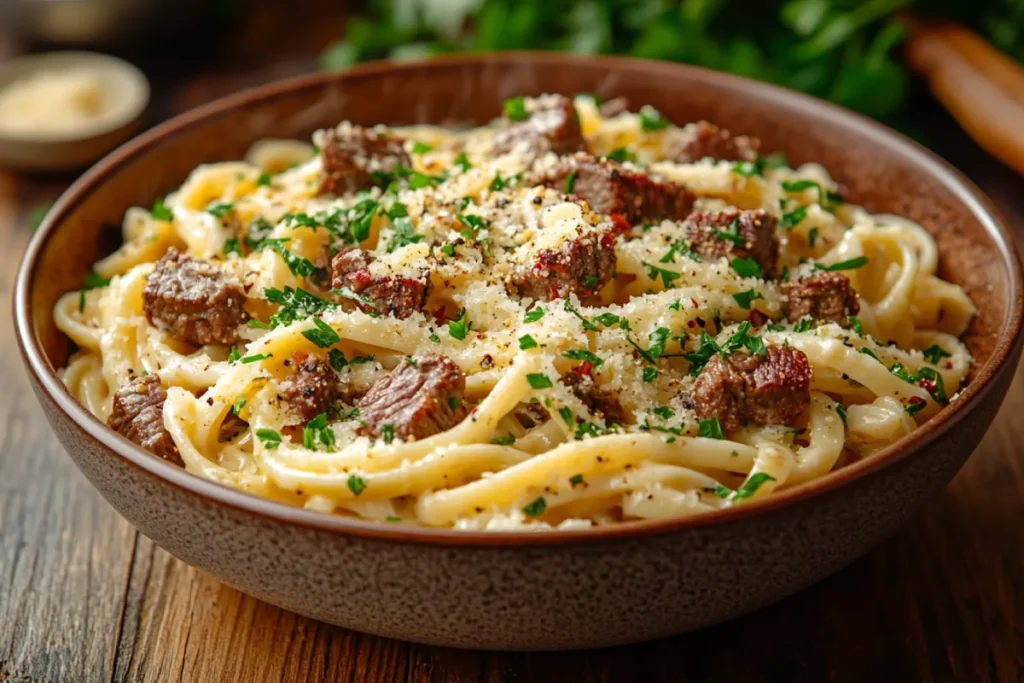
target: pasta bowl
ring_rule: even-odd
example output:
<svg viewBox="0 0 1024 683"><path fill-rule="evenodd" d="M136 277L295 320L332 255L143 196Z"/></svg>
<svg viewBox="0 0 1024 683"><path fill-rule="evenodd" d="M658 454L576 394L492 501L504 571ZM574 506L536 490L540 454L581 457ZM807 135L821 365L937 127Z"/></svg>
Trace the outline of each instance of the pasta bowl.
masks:
<svg viewBox="0 0 1024 683"><path fill-rule="evenodd" d="M453 58L415 64L373 64L339 74L315 74L268 85L208 104L147 132L108 156L77 181L56 204L26 251L16 282L14 308L19 344L36 394L59 439L82 472L123 516L175 556L258 598L316 619L383 636L448 646L501 649L551 649L597 647L656 638L722 621L781 599L853 561L894 530L955 475L987 429L1012 380L1021 349L1022 285L1020 263L1007 229L986 198L965 178L926 150L871 121L815 99L747 80L683 66L627 59L525 53ZM147 206L177 186L198 164L240 158L255 140L271 137L299 137L346 119L362 124L483 123L495 116L508 96L549 93L591 92L652 105L673 121L711 120L734 131L758 135L766 149L786 153L794 163L820 162L845 186L848 198L874 212L903 215L921 224L938 242L940 274L966 291L979 309L964 340L976 360L968 384L957 399L921 427L879 453L809 482L742 505L691 517L549 532L460 531L371 523L288 506L217 485L152 456L115 433L74 400L57 375L72 349L50 314L61 295L78 289L91 264L110 249L107 229L131 206Z"/></svg>

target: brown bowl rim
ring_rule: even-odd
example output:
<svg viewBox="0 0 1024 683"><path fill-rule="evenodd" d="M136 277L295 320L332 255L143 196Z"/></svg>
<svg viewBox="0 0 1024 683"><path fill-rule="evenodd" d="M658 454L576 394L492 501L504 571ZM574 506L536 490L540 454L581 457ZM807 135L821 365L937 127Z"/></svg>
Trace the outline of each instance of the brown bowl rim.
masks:
<svg viewBox="0 0 1024 683"><path fill-rule="evenodd" d="M278 521L325 531L381 540L453 546L545 546L553 544L608 541L715 527L786 508L837 489L893 465L927 447L976 409L1021 339L1024 298L1021 260L1005 221L982 191L946 161L908 138L868 118L819 99L762 82L687 65L624 57L588 56L542 52L507 52L448 56L415 63L373 62L341 72L320 72L297 76L225 96L179 115L130 140L95 164L65 191L31 239L19 267L13 294L16 334L23 361L48 396L84 432L125 461L204 499ZM957 399L923 425L871 458L854 463L820 478L739 506L679 519L649 520L580 530L522 531L476 531L383 524L297 508L206 480L153 456L107 427L74 399L48 363L30 319L30 289L44 245L71 207L124 163L147 150L175 131L195 125L230 109L328 83L368 77L392 77L460 66L467 68L506 62L553 68L589 64L608 68L644 69L654 78L660 73L681 72L698 84L716 82L753 91L765 101L799 106L817 118L831 118L856 133L910 158L933 176L977 217L1001 253L1010 275L1011 312L1001 328L992 355Z"/></svg>

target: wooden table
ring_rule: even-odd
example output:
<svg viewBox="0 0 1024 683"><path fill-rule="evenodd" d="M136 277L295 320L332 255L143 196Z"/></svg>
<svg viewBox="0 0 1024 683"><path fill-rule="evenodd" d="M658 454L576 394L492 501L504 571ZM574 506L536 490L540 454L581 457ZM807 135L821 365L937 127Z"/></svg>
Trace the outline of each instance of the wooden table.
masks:
<svg viewBox="0 0 1024 683"><path fill-rule="evenodd" d="M809 681L1023 681L1024 673L1024 468L1016 450L1024 441L1024 386L1020 372L990 433L951 486L900 532L854 565L796 596L750 616L695 633L646 644L599 651L528 654L472 652L409 644L356 633L302 618L243 595L168 555L117 515L88 484L61 449L32 397L14 345L10 305L15 269L32 231L27 220L32 208L56 197L72 178L0 173L0 349L0 469L0 681L393 681L682 681L686 682ZM198 64L142 63L156 85L151 123L228 91L312 67L311 55L335 34L337 23L318 17L290 17L307 27L306 40L293 40L290 56L269 58L264 43L247 31L237 39L231 59ZM927 100L920 110L935 148L982 186L1024 238L1024 181L986 156ZM260 12L252 22L278 27L272 12Z"/></svg>

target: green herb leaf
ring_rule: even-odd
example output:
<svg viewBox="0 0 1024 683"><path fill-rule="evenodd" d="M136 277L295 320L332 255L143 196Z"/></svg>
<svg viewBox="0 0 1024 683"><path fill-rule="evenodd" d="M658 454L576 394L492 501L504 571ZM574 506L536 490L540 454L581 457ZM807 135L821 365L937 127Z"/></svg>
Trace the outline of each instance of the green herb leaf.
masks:
<svg viewBox="0 0 1024 683"><path fill-rule="evenodd" d="M538 390L551 388L553 385L552 381L544 373L527 373L526 378L531 388Z"/></svg>
<svg viewBox="0 0 1024 683"><path fill-rule="evenodd" d="M539 497L523 508L523 513L530 517L536 517L542 515L545 511L547 506L544 497Z"/></svg>
<svg viewBox="0 0 1024 683"><path fill-rule="evenodd" d="M844 424L845 425L847 421L847 408L843 404L837 403L835 408L836 412L839 416Z"/></svg>
<svg viewBox="0 0 1024 683"><path fill-rule="evenodd" d="M319 318L314 318L313 321L316 329L302 331L302 336L320 348L329 348L340 341L340 337L336 331L329 325Z"/></svg>
<svg viewBox="0 0 1024 683"><path fill-rule="evenodd" d="M412 153L419 155L425 154L432 151L432 147L429 145L420 141L415 141L412 146Z"/></svg>
<svg viewBox="0 0 1024 683"><path fill-rule="evenodd" d="M526 120L529 117L526 111L524 98L520 96L505 100L503 107L505 116L511 121L517 122Z"/></svg>
<svg viewBox="0 0 1024 683"><path fill-rule="evenodd" d="M206 207L205 211L219 219L222 219L232 210L233 204L229 202L212 202Z"/></svg>
<svg viewBox="0 0 1024 683"><path fill-rule="evenodd" d="M450 336L460 341L465 339L471 327L472 323L467 320L465 309L462 309L455 320L448 322L448 328Z"/></svg>
<svg viewBox="0 0 1024 683"><path fill-rule="evenodd" d="M631 152L625 147L619 147L614 149L606 155L606 158L619 162L636 162L636 155Z"/></svg>
<svg viewBox="0 0 1024 683"><path fill-rule="evenodd" d="M569 478L569 481L572 487L576 487L584 484L584 476L581 472Z"/></svg>
<svg viewBox="0 0 1024 683"><path fill-rule="evenodd" d="M423 236L415 233L411 220L407 217L401 217L394 220L392 225L394 233L387 247L387 253L391 253L397 249L408 245L418 243L423 240Z"/></svg>
<svg viewBox="0 0 1024 683"><path fill-rule="evenodd" d="M516 442L516 437L511 434L506 434L508 435L494 437L491 441L492 444L501 445L510 445Z"/></svg>
<svg viewBox="0 0 1024 683"><path fill-rule="evenodd" d="M843 261L827 266L817 263L813 264L816 270L828 271L832 272L837 271L858 269L866 265L870 260L866 257L862 256L856 258Z"/></svg>
<svg viewBox="0 0 1024 683"><path fill-rule="evenodd" d="M571 408L564 406L559 409L559 414L566 423L570 428L573 424L573 414Z"/></svg>
<svg viewBox="0 0 1024 683"><path fill-rule="evenodd" d="M699 436L713 439L724 440L724 436L718 417L713 417L707 420L701 420L699 423Z"/></svg>
<svg viewBox="0 0 1024 683"><path fill-rule="evenodd" d="M240 361L243 364L249 364L267 359L272 357L272 354L253 354L241 358Z"/></svg>
<svg viewBox="0 0 1024 683"><path fill-rule="evenodd" d="M936 344L929 347L922 352L925 359L932 364L937 364L944 358L951 357L951 354Z"/></svg>
<svg viewBox="0 0 1024 683"><path fill-rule="evenodd" d="M806 207L801 206L789 212L783 214L779 223L779 228L785 230L789 230L793 228L806 218L807 211Z"/></svg>
<svg viewBox="0 0 1024 683"><path fill-rule="evenodd" d="M576 177L576 170L571 170L567 175L564 182L563 187L563 192L567 195L572 194L575 181Z"/></svg>
<svg viewBox="0 0 1024 683"><path fill-rule="evenodd" d="M858 317L853 316L849 316L849 324L852 329L858 336L862 336L862 329L861 322Z"/></svg>
<svg viewBox="0 0 1024 683"><path fill-rule="evenodd" d="M328 354L329 363L334 370L340 372L343 368L347 366L348 362L344 355L344 353L337 349L331 349Z"/></svg>
<svg viewBox="0 0 1024 683"><path fill-rule="evenodd" d="M239 239L237 237L233 237L226 240L221 251L225 257L232 253L235 253L241 256L243 252L241 246Z"/></svg>
<svg viewBox="0 0 1024 683"><path fill-rule="evenodd" d="M650 366L645 366L642 371L642 379L644 383L650 383L654 381L658 376L658 372L657 368Z"/></svg>
<svg viewBox="0 0 1024 683"><path fill-rule="evenodd" d="M237 416L240 416L241 411L247 403L247 399L243 396L238 396L234 401L231 408L231 412Z"/></svg>
<svg viewBox="0 0 1024 683"><path fill-rule="evenodd" d="M657 281L660 276L664 287L670 288L673 282L681 277L680 273L664 269L644 261L640 262L647 268L648 277L653 281Z"/></svg>
<svg viewBox="0 0 1024 683"><path fill-rule="evenodd" d="M532 336L528 334L526 334L518 338L519 344L519 349L526 350L538 347L538 345Z"/></svg>
<svg viewBox="0 0 1024 683"><path fill-rule="evenodd" d="M750 289L745 291L736 293L731 295L740 307L745 310L749 310L751 306L752 301L763 298L762 294L753 289Z"/></svg>
<svg viewBox="0 0 1024 683"><path fill-rule="evenodd" d="M663 117L660 111L649 105L645 105L640 110L639 114L641 126L644 131L653 131L665 129L669 126L669 121Z"/></svg>
<svg viewBox="0 0 1024 683"><path fill-rule="evenodd" d="M731 263L733 270L741 277L748 278L755 277L760 278L762 274L762 270L760 264L750 256L744 259L734 258Z"/></svg>
<svg viewBox="0 0 1024 683"><path fill-rule="evenodd" d="M580 349L575 349L562 352L562 356L569 359L591 363L594 367L598 367L602 365L604 361L599 357L588 350Z"/></svg>
<svg viewBox="0 0 1024 683"><path fill-rule="evenodd" d="M282 442L280 434L273 429L265 428L261 428L256 431L256 435L260 442L269 450L274 450L280 446Z"/></svg>
<svg viewBox="0 0 1024 683"><path fill-rule="evenodd" d="M535 322L539 320L543 317L545 313L545 309L540 306L535 306L524 315L524 323L531 323Z"/></svg>
<svg viewBox="0 0 1024 683"><path fill-rule="evenodd" d="M266 172L264 171L259 174L256 183L257 186L267 187L271 185L271 176Z"/></svg>
<svg viewBox="0 0 1024 683"><path fill-rule="evenodd" d="M775 481L775 478L763 472L759 472L750 476L737 490L732 498L735 501L746 499L754 495L763 484L768 481Z"/></svg>
<svg viewBox="0 0 1024 683"><path fill-rule="evenodd" d="M472 168L472 164L469 162L465 152L460 152L453 161L453 164L460 167L463 172L464 172Z"/></svg>
<svg viewBox="0 0 1024 683"><path fill-rule="evenodd" d="M355 474L351 474L347 480L347 485L353 495L358 496L365 490L366 486L365 480Z"/></svg>
<svg viewBox="0 0 1024 683"><path fill-rule="evenodd" d="M153 218L162 221L173 221L173 213L170 208L167 207L162 199L157 199L152 206L150 213Z"/></svg>

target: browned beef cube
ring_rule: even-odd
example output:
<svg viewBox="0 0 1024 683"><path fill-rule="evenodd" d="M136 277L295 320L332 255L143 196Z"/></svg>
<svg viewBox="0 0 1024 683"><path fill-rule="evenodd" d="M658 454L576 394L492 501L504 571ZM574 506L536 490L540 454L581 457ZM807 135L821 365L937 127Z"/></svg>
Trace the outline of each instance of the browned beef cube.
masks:
<svg viewBox="0 0 1024 683"><path fill-rule="evenodd" d="M611 216L622 215L630 226L646 221L666 219L682 220L691 212L694 198L686 188L669 182L655 181L645 174L627 169L617 162L607 159L599 160L588 154L576 154L561 160L551 169L532 178L532 184L540 184L569 193L586 201L595 212Z"/></svg>
<svg viewBox="0 0 1024 683"><path fill-rule="evenodd" d="M494 154L504 154L515 150L530 158L536 158L550 151L560 155L580 151L586 151L587 147L580 128L577 114L570 98L558 95L527 100L526 106L530 116L523 122L511 122L506 119L507 125L496 134L492 148Z"/></svg>
<svg viewBox="0 0 1024 683"><path fill-rule="evenodd" d="M820 271L798 281L781 283L781 288L783 295L783 310L789 320L796 322L807 316L816 321L835 322L845 327L849 325L849 317L859 312L859 301L857 293L853 290L849 278L841 273Z"/></svg>
<svg viewBox="0 0 1024 683"><path fill-rule="evenodd" d="M332 261L332 288L339 290L347 290L359 297L356 303L362 310L403 319L422 309L426 303L428 292L427 283L416 279L400 277L374 276L369 269L373 261L372 254L354 248L337 253Z"/></svg>
<svg viewBox="0 0 1024 683"><path fill-rule="evenodd" d="M120 434L150 452L172 463L183 466L183 462L171 436L164 426L163 419L163 405L168 395L161 385L160 377L154 373L148 375L129 379L114 395L112 412L108 420L108 425Z"/></svg>
<svg viewBox="0 0 1024 683"><path fill-rule="evenodd" d="M450 429L459 423L469 412L464 402L465 378L458 366L445 356L433 355L418 355L403 361L387 376L377 381L357 403L360 418L364 423L362 433L376 437L385 436L389 433L404 440L424 438Z"/></svg>
<svg viewBox="0 0 1024 683"><path fill-rule="evenodd" d="M573 239L568 239L557 249L546 249L539 251L531 264L517 266L512 272L510 281L520 296L543 300L567 298L574 293L581 297L589 296L606 284L615 272L616 261L614 236L609 232L596 232Z"/></svg>
<svg viewBox="0 0 1024 683"><path fill-rule="evenodd" d="M804 412L810 401L810 384L812 373L806 354L796 349L767 344L767 356L737 352L723 358L718 353L708 361L684 401L703 420L717 417L724 431L733 431L748 423L759 425L792 425Z"/></svg>
<svg viewBox="0 0 1024 683"><path fill-rule="evenodd" d="M776 276L779 253L779 243L776 233L778 218L764 210L742 210L731 208L718 211L692 213L685 222L686 233L692 250L702 256L712 259L723 257L744 259L750 257L760 265L763 279L772 279Z"/></svg>
<svg viewBox="0 0 1024 683"><path fill-rule="evenodd" d="M756 137L734 136L728 131L705 121L701 121L686 126L678 131L672 131L672 139L666 151L667 158L678 163L690 163L706 158L733 161L756 161L760 142Z"/></svg>
<svg viewBox="0 0 1024 683"><path fill-rule="evenodd" d="M181 253L172 247L157 263L155 269L147 278L144 294L144 310L151 324L166 331L176 339L194 344L233 344L238 340L237 327L247 321L249 317L243 307L247 297L240 283L223 273L213 263Z"/></svg>
<svg viewBox="0 0 1024 683"><path fill-rule="evenodd" d="M295 410L303 422L307 422L320 414L329 412L333 404L339 397L339 385L338 376L327 362L315 356L301 352L295 352L289 362L292 366L290 374L281 382L279 398Z"/></svg>
<svg viewBox="0 0 1024 683"><path fill-rule="evenodd" d="M340 195L366 189L377 184L387 184L388 180L401 167L410 167L410 160L403 147L404 139L368 128L344 125L336 129L324 131L320 140L322 165L320 194Z"/></svg>
<svg viewBox="0 0 1024 683"><path fill-rule="evenodd" d="M625 424L629 419L619 400L619 393L599 386L594 381L592 375L579 369L575 369L563 375L563 383L571 388L573 392L592 412L602 417L607 424Z"/></svg>

